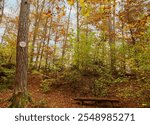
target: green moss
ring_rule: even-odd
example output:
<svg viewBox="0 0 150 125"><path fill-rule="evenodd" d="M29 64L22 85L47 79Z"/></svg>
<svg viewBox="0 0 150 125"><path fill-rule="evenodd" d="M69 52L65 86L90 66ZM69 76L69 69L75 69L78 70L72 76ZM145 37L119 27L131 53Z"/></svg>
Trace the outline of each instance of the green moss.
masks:
<svg viewBox="0 0 150 125"><path fill-rule="evenodd" d="M13 108L23 108L27 107L28 103L31 102L32 102L30 95L26 93L20 92L16 93L18 94L13 94L13 95L9 101L11 102L11 105L8 107Z"/></svg>

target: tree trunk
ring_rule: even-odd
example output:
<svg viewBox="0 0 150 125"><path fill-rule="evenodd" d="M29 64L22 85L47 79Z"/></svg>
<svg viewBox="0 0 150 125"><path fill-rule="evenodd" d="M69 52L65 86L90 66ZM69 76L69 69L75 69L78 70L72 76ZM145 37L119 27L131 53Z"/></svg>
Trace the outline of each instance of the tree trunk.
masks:
<svg viewBox="0 0 150 125"><path fill-rule="evenodd" d="M33 69L37 69L39 59L40 55L40 50L41 52L42 45L44 41L41 40L38 46L37 47L37 54L35 58L35 63L33 67Z"/></svg>
<svg viewBox="0 0 150 125"><path fill-rule="evenodd" d="M34 26L35 24L35 29L34 30L32 44L31 48L30 61L30 68L34 68L33 62L34 58L34 50L36 42L37 34L39 27L42 16L42 14L44 10L45 0L43 0L42 5L41 11L39 13L39 6L40 8L39 2L41 1L38 0L37 3L36 13L39 15L37 17L36 15L35 22Z"/></svg>
<svg viewBox="0 0 150 125"><path fill-rule="evenodd" d="M44 36L43 40L43 44L41 50L40 59L39 60L39 64L37 68L38 72L40 70L43 56L44 52L45 45L46 43L46 38L47 40L46 36L48 31L48 16L46 19L45 25L43 31L44 32L43 36Z"/></svg>
<svg viewBox="0 0 150 125"><path fill-rule="evenodd" d="M123 56L122 65L121 67L123 68L121 68L124 75L126 71L126 57L125 44L125 38L124 34L125 36L124 31L124 24L122 20L121 22L121 26L122 24L121 28L122 40L123 54L122 52ZM122 6L122 10L123 12L124 4L124 0L122 0L121 3L122 3L121 8Z"/></svg>
<svg viewBox="0 0 150 125"><path fill-rule="evenodd" d="M123 55L122 66L122 70L124 74L126 71L126 56L124 55L126 55L125 51L126 53L125 48L125 44L124 31L123 29L124 25L122 21L122 43L123 51Z"/></svg>
<svg viewBox="0 0 150 125"><path fill-rule="evenodd" d="M41 52L39 56L39 66L37 62L37 71L39 71L41 67L42 60L44 51L45 46L45 42L44 39L41 47L41 51L40 49Z"/></svg>
<svg viewBox="0 0 150 125"><path fill-rule="evenodd" d="M49 58L49 54L48 50L46 50L45 64L45 72L49 66L48 67ZM47 41L46 46L48 48L50 43L50 39L51 37L50 38L51 34L51 30L52 20L51 18L50 26L49 30L48 37Z"/></svg>
<svg viewBox="0 0 150 125"><path fill-rule="evenodd" d="M113 16L114 16L112 21L112 18L111 9L110 12L108 19L108 23L109 35L109 39L110 53L110 63L111 73L114 74L116 70L115 65L115 60L116 62L115 57L115 33L114 35L115 31L115 5L113 5ZM114 4L115 4L115 0L114 0Z"/></svg>
<svg viewBox="0 0 150 125"><path fill-rule="evenodd" d="M53 65L55 65L56 61L56 55L57 43L58 31L56 31L56 33L54 43L54 47L53 60Z"/></svg>
<svg viewBox="0 0 150 125"><path fill-rule="evenodd" d="M78 70L80 66L79 52L80 44L80 26L79 22L80 24L79 19L79 13L80 11L79 0L77 0L77 52L76 50L77 57L76 58L77 62L76 60L77 65L76 63Z"/></svg>
<svg viewBox="0 0 150 125"><path fill-rule="evenodd" d="M4 9L4 0L0 0L0 22L1 24L2 20Z"/></svg>
<svg viewBox="0 0 150 125"><path fill-rule="evenodd" d="M50 26L48 28L49 32L48 30L48 37L47 41L46 46L48 48L50 44L50 42L52 31L53 15L50 20ZM45 72L49 66L49 54L48 50L46 50L45 64ZM53 3L52 12L54 9L54 5Z"/></svg>
<svg viewBox="0 0 150 125"><path fill-rule="evenodd" d="M30 1L28 0L22 0L21 3L20 11L19 22L18 33L17 40L16 63L16 76L15 81L14 92L11 100L12 102L11 106L9 107L16 107L20 108L21 107L25 107L27 104L29 100L29 98L27 90L27 77L28 59L28 39L29 25L29 21L30 5Z"/></svg>
<svg viewBox="0 0 150 125"><path fill-rule="evenodd" d="M64 57L66 52L66 48L68 35L70 23L70 20L72 7L71 5L68 17L67 27L66 32L63 43L62 54L62 68L64 65Z"/></svg>

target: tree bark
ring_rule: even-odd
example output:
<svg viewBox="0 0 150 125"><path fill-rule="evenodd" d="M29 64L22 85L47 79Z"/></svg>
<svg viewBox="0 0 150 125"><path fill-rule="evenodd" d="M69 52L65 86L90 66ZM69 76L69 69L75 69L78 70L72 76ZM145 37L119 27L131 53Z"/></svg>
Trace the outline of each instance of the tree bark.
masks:
<svg viewBox="0 0 150 125"><path fill-rule="evenodd" d="M4 0L0 0L0 22L1 24L2 20L4 9Z"/></svg>
<svg viewBox="0 0 150 125"><path fill-rule="evenodd" d="M110 63L111 73L112 75L115 74L116 70L115 63L116 63L115 54L115 0L114 0L113 9L113 20L112 17L111 11L112 12L110 8L110 11L108 19L108 23L109 35L109 39L110 53Z"/></svg>
<svg viewBox="0 0 150 125"><path fill-rule="evenodd" d="M65 36L64 37L63 45L62 52L62 68L64 65L64 57L66 52L66 48L68 35L70 23L70 20L72 7L71 5L68 17L67 27Z"/></svg>
<svg viewBox="0 0 150 125"><path fill-rule="evenodd" d="M20 108L21 107L25 107L27 105L29 97L28 95L27 88L27 78L28 60L28 41L29 23L29 18L30 8L30 4L29 0L22 0L21 3L20 12L19 21L18 34L17 39L16 62L16 74L15 81L14 92L11 100L12 102L11 106L9 107L16 107Z"/></svg>
<svg viewBox="0 0 150 125"><path fill-rule="evenodd" d="M76 63L78 64L76 64L78 69L79 69L80 65L79 53L80 43L80 26L79 15L80 9L79 0L75 1L77 2L77 49L76 54L77 52L77 58L76 56L77 60L76 58L77 62Z"/></svg>
<svg viewBox="0 0 150 125"><path fill-rule="evenodd" d="M31 54L30 59L30 67L33 68L35 68L33 67L37 64L33 65L34 57L34 49L36 44L37 32L39 28L40 23L42 16L42 14L44 10L45 0L43 0L41 10L39 13L39 6L40 8L39 2L41 1L38 0L37 3L36 13L39 15L37 17L36 15L35 24L34 23L35 27L34 31L32 44L31 48L31 52L30 56Z"/></svg>
<svg viewBox="0 0 150 125"><path fill-rule="evenodd" d="M50 42L52 31L53 15L50 20L50 26L48 28L48 37L46 45L47 48L50 46ZM46 72L49 67L49 62L50 64L49 58L49 54L48 50L46 50L45 64L45 70ZM52 13L54 9L54 4L52 4L53 8L52 6Z"/></svg>
<svg viewBox="0 0 150 125"><path fill-rule="evenodd" d="M121 26L122 24L121 28L122 40L123 54L122 52L123 56L122 65L121 67L123 68L121 68L124 75L126 71L126 57L125 44L125 38L124 34L125 36L124 31L124 24L122 20L121 22ZM122 10L123 12L124 4L124 0L122 0L121 3L122 3L121 8L122 6Z"/></svg>
<svg viewBox="0 0 150 125"><path fill-rule="evenodd" d="M54 43L54 47L53 60L53 65L55 65L56 61L56 56L57 44L58 32L59 31L56 31L55 35L56 33Z"/></svg>
<svg viewBox="0 0 150 125"><path fill-rule="evenodd" d="M40 57L40 53L42 46L42 45L44 41L41 40L38 46L37 47L37 54L35 58L35 63L33 67L33 69L37 69L38 65L39 57Z"/></svg>

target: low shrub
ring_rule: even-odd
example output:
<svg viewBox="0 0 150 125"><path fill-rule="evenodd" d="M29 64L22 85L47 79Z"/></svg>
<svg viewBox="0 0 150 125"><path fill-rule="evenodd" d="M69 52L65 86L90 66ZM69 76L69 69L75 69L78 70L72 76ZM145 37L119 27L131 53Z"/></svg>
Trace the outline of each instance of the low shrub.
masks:
<svg viewBox="0 0 150 125"><path fill-rule="evenodd" d="M51 89L51 86L55 83L55 79L45 79L45 81L44 79L40 85L41 88L44 93L48 93Z"/></svg>
<svg viewBox="0 0 150 125"><path fill-rule="evenodd" d="M15 79L15 70L13 69L11 69L3 67L0 66L0 89L2 90L3 89L10 88L12 85Z"/></svg>

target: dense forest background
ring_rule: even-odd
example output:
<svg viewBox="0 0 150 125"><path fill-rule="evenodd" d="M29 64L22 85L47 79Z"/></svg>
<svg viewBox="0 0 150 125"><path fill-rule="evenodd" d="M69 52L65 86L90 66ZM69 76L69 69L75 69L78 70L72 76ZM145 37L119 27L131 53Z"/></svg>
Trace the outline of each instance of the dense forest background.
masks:
<svg viewBox="0 0 150 125"><path fill-rule="evenodd" d="M79 107L73 102L73 98L80 96L85 97L108 97L119 98L121 101L121 107L150 107L150 0L29 0L30 7L28 39L28 89L32 102L26 106L31 107ZM19 17L20 5L20 1L17 0L15 6L8 10L7 1L3 2L6 4L1 4L1 14L0 21L1 25L0 54L0 107L8 107L13 93L16 73L16 62L21 59L16 58L16 43L18 37ZM107 103L103 105L106 107Z"/></svg>

